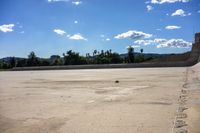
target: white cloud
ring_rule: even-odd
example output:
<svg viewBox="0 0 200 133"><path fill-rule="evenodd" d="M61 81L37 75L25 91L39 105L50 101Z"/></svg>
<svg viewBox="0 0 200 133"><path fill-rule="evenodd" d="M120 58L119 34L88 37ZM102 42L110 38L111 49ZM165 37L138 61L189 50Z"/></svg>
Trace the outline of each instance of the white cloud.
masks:
<svg viewBox="0 0 200 133"><path fill-rule="evenodd" d="M129 47L136 48L140 48L140 46L138 45L133 45L131 46L127 46L126 49L131 48Z"/></svg>
<svg viewBox="0 0 200 133"><path fill-rule="evenodd" d="M158 29L155 30L160 31L162 30L158 28Z"/></svg>
<svg viewBox="0 0 200 133"><path fill-rule="evenodd" d="M146 7L148 12L149 11L153 10L153 7L151 5L147 5Z"/></svg>
<svg viewBox="0 0 200 133"><path fill-rule="evenodd" d="M135 44L140 45L147 45L154 44L158 45L155 47L160 48L164 48L168 47L171 48L169 47L178 48L187 48L191 46L193 44L190 42L188 42L182 39L168 39L170 40L159 38L157 38L153 40L138 40L134 42Z"/></svg>
<svg viewBox="0 0 200 133"><path fill-rule="evenodd" d="M127 48L125 49L129 49L130 47L133 48L140 48L140 46L138 45L130 45L125 47Z"/></svg>
<svg viewBox="0 0 200 133"><path fill-rule="evenodd" d="M83 1L72 1L72 4L77 5L77 6L83 3L81 2Z"/></svg>
<svg viewBox="0 0 200 133"><path fill-rule="evenodd" d="M0 25L0 31L4 32L4 33L8 32L12 32L15 25L13 24L3 24L5 25Z"/></svg>
<svg viewBox="0 0 200 133"><path fill-rule="evenodd" d="M74 40L83 40L87 41L87 39L83 37L80 33L78 33L71 36L68 36L69 39Z"/></svg>
<svg viewBox="0 0 200 133"><path fill-rule="evenodd" d="M134 41L135 44L142 45L149 45L153 43L155 41L151 40L138 40Z"/></svg>
<svg viewBox="0 0 200 133"><path fill-rule="evenodd" d="M68 2L73 1L71 3L77 6L83 3L81 2L83 1L73 0L75 1L69 0L46 0L50 3L59 2Z"/></svg>
<svg viewBox="0 0 200 133"><path fill-rule="evenodd" d="M173 13L172 12L171 16L182 16L182 17L191 15L191 13L187 13L187 15L183 9L179 9L177 10Z"/></svg>
<svg viewBox="0 0 200 133"><path fill-rule="evenodd" d="M154 4L159 4L172 3L180 2L185 3L191 1L189 0L151 0L151 3Z"/></svg>
<svg viewBox="0 0 200 133"><path fill-rule="evenodd" d="M101 39L103 42L108 41L106 42L111 41L111 39L107 37L105 36L107 35L102 34L99 36L103 39Z"/></svg>
<svg viewBox="0 0 200 133"><path fill-rule="evenodd" d="M138 40L134 41L135 44L140 45L147 45L153 44L157 43L155 44L159 43L166 42L166 39L156 39L152 40Z"/></svg>
<svg viewBox="0 0 200 133"><path fill-rule="evenodd" d="M70 0L48 0L48 2L68 2Z"/></svg>
<svg viewBox="0 0 200 133"><path fill-rule="evenodd" d="M170 25L168 26L166 26L165 29L169 30L180 29L181 27L180 26Z"/></svg>
<svg viewBox="0 0 200 133"><path fill-rule="evenodd" d="M80 33L76 33L78 34L74 34L72 35L68 34L65 36L71 40L83 40L87 41L87 39L83 37ZM63 30L59 29L54 29L53 31L59 35L63 36L63 35L67 33Z"/></svg>
<svg viewBox="0 0 200 133"><path fill-rule="evenodd" d="M150 1L146 1L145 4L147 4L152 3Z"/></svg>
<svg viewBox="0 0 200 133"><path fill-rule="evenodd" d="M200 10L198 10L197 13L200 13Z"/></svg>
<svg viewBox="0 0 200 133"><path fill-rule="evenodd" d="M111 39L110 38L106 38L106 41L110 41Z"/></svg>
<svg viewBox="0 0 200 133"><path fill-rule="evenodd" d="M78 24L78 21L74 21L75 24Z"/></svg>
<svg viewBox="0 0 200 133"><path fill-rule="evenodd" d="M58 34L60 35L64 35L66 32L60 29L54 29L53 31Z"/></svg>
<svg viewBox="0 0 200 133"><path fill-rule="evenodd" d="M132 45L133 48L140 48L140 46L138 45Z"/></svg>
<svg viewBox="0 0 200 133"><path fill-rule="evenodd" d="M164 39L159 39L161 40L157 40L158 46L157 44L157 48L173 47L176 48L187 48L191 46L193 44L190 42L188 42L182 39L172 39L168 40Z"/></svg>
<svg viewBox="0 0 200 133"><path fill-rule="evenodd" d="M152 37L152 34L148 34L140 31L130 30L130 31L123 33L119 34L113 38L118 39L128 39L126 38L138 40L140 39L144 39Z"/></svg>
<svg viewBox="0 0 200 133"><path fill-rule="evenodd" d="M157 38L153 40L153 42L159 44L167 42L167 39Z"/></svg>

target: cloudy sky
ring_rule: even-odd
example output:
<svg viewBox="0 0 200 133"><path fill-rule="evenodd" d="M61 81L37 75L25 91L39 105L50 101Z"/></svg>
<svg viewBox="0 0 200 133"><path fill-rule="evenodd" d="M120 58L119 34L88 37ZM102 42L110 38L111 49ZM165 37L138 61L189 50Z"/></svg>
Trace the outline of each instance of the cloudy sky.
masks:
<svg viewBox="0 0 200 133"><path fill-rule="evenodd" d="M35 51L36 54L41 57L48 57L53 54L57 54L62 55L63 52L71 49L76 51L83 55L88 52L91 53L94 49L101 50L111 49L116 52L125 53L127 45L135 47L135 51L139 51L143 47L144 52L159 53L178 53L190 50L193 38L195 32L200 32L200 0L79 0L0 0L0 50L1 48L0 57L11 56L26 57L30 51Z"/></svg>

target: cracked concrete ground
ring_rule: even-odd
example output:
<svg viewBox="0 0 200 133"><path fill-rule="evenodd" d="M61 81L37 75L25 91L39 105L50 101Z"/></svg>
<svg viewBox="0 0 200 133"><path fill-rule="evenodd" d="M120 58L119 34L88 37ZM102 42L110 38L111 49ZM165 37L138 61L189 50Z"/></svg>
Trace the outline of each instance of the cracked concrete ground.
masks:
<svg viewBox="0 0 200 133"><path fill-rule="evenodd" d="M144 68L122 69L65 70L45 71L40 71L0 72L0 132L3 133L135 133L172 133L173 123L178 105L178 99L183 86L188 87L192 87L193 83L188 80L186 85L187 68ZM190 97L196 98L190 102L186 113L187 115L188 130L195 131L191 133L199 133L198 129L196 128L199 123L198 119L199 113L199 107L200 103L199 96L191 92ZM199 80L197 77L193 78L198 85ZM199 67L194 72L196 74ZM194 121L194 126L190 125ZM118 79L119 83L114 82Z"/></svg>

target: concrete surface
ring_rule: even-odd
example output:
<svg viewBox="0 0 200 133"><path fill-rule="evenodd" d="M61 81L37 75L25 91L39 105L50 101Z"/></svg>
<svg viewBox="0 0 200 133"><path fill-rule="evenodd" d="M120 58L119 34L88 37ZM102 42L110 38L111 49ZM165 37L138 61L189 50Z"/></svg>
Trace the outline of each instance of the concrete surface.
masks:
<svg viewBox="0 0 200 133"><path fill-rule="evenodd" d="M3 133L167 133L180 132L182 129L192 133L199 133L200 117L200 84L199 79L200 71L200 64L194 67L188 68L184 67L176 68L143 68L119 69L66 70L44 71L18 71L0 72L0 132ZM176 123L180 124L180 118L176 116L183 112L188 116L181 119L186 124L176 128ZM186 109L178 112L182 106ZM120 83L114 83L117 79Z"/></svg>

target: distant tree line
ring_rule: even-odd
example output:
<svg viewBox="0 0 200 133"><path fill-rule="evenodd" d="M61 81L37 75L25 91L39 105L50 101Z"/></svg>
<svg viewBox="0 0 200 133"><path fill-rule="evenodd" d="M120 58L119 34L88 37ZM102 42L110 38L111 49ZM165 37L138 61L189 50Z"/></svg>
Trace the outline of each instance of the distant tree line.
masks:
<svg viewBox="0 0 200 133"><path fill-rule="evenodd" d="M112 50L108 50L106 51L102 50L100 51L94 50L92 54L88 53L84 56L82 56L77 52L70 50L65 53L63 53L63 57L62 57L58 55L52 55L50 58L46 59L37 57L35 53L34 52L30 52L28 56L28 58L23 58L17 59L19 58L12 57L7 61L0 60L0 69L9 69L15 67L20 67L39 66L47 66L66 65L75 65L94 64L110 64L129 63L134 63L143 62L150 59L145 59L143 55L143 49L140 50L141 54L139 54L141 55L136 57L134 54L134 48L130 46L130 47L127 48L127 56L123 57L119 56L121 55L115 52L112 52Z"/></svg>

